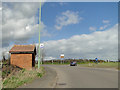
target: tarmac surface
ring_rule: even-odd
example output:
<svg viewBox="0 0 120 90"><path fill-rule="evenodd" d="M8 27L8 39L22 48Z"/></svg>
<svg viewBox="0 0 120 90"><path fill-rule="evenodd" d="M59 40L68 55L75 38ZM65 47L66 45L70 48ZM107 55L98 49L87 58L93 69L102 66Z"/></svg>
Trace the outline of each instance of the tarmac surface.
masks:
<svg viewBox="0 0 120 90"><path fill-rule="evenodd" d="M77 66L61 65L42 65L44 66L46 71L46 75L43 77L34 81L31 83L25 86L22 86L22 88L118 88L118 71L114 69L108 69L98 68L100 69L94 68L80 67L79 65Z"/></svg>
<svg viewBox="0 0 120 90"><path fill-rule="evenodd" d="M20 86L19 88L23 88L21 89L28 88L54 88L55 87L57 74L55 70L48 67L45 67L45 75L43 77L35 79L34 81L28 84ZM18 90L19 90L19 89L18 88Z"/></svg>

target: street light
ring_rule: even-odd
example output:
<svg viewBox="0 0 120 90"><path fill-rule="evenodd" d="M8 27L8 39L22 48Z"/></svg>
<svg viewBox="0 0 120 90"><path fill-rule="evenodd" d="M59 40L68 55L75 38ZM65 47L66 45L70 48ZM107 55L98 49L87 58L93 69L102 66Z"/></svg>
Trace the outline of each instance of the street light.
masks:
<svg viewBox="0 0 120 90"><path fill-rule="evenodd" d="M40 1L40 5L39 14L39 50L38 63L38 70L40 67L40 33L41 25L40 27L41 23L41 3Z"/></svg>

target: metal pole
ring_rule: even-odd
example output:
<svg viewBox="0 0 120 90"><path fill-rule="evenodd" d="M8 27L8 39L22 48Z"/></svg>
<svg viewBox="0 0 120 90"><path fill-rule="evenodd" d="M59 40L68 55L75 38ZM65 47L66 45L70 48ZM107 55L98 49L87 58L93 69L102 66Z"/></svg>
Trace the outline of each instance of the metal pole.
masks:
<svg viewBox="0 0 120 90"><path fill-rule="evenodd" d="M40 55L40 33L41 25L40 27L41 23L41 2L40 2L39 15L39 45L38 49L39 47L39 51L38 64L38 70L40 67L40 58L41 60Z"/></svg>
<svg viewBox="0 0 120 90"><path fill-rule="evenodd" d="M42 47L41 54L41 65L43 61L43 49Z"/></svg>
<svg viewBox="0 0 120 90"><path fill-rule="evenodd" d="M62 57L61 59L61 65L62 63Z"/></svg>
<svg viewBox="0 0 120 90"><path fill-rule="evenodd" d="M52 63L53 65L53 61L52 59Z"/></svg>

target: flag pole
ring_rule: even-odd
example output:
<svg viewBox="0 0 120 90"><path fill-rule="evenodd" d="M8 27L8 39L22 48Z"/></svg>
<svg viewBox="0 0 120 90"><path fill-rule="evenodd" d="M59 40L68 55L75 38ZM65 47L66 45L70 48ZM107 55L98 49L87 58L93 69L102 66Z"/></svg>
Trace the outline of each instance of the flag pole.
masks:
<svg viewBox="0 0 120 90"><path fill-rule="evenodd" d="M41 62L40 53L40 35L41 23L41 2L40 2L39 15L39 52L38 65L38 70L40 67L40 60Z"/></svg>

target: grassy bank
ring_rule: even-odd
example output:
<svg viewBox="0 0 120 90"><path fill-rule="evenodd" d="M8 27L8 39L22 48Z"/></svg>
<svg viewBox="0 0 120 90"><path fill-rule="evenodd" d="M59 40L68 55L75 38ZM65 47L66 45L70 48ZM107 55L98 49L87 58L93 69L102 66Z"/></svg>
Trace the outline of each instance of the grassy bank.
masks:
<svg viewBox="0 0 120 90"><path fill-rule="evenodd" d="M40 67L39 71L38 69L28 70L23 69L18 72L14 75L10 76L12 77L6 78L3 82L3 88L16 88L24 84L26 84L33 81L34 79L39 77L39 78L43 76L45 72L44 69L44 67Z"/></svg>

